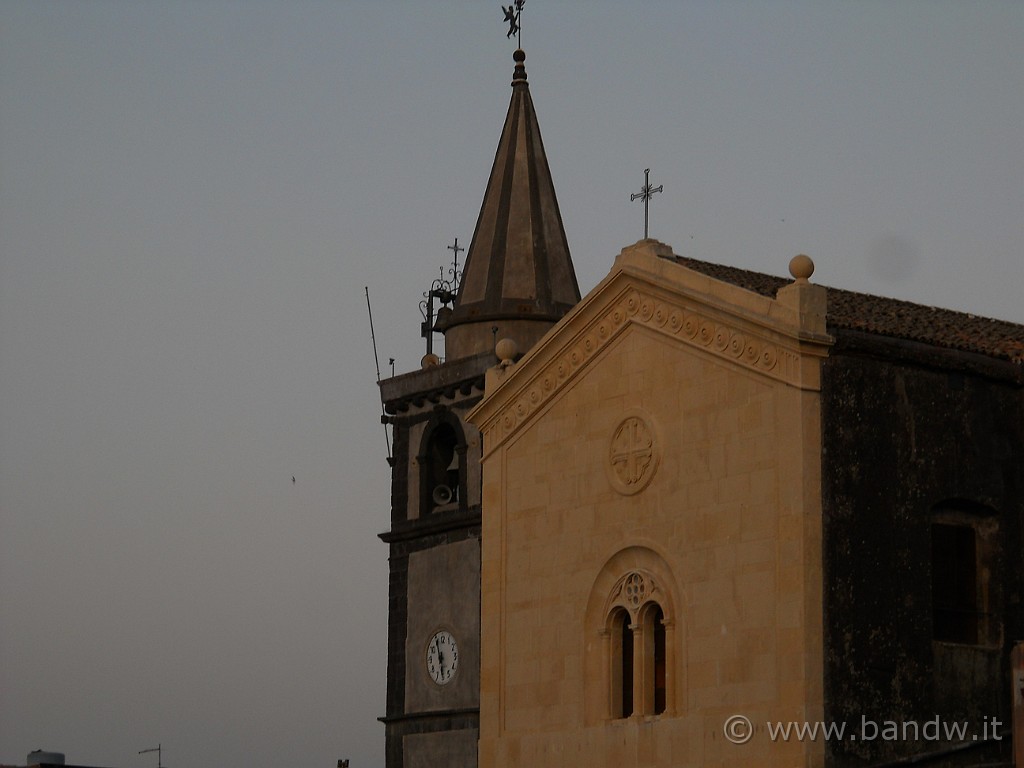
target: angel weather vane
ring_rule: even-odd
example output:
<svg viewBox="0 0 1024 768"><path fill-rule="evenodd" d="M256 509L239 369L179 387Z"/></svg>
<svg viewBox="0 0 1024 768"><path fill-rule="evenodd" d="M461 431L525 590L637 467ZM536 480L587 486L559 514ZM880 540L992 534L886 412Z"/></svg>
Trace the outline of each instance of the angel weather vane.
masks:
<svg viewBox="0 0 1024 768"><path fill-rule="evenodd" d="M513 35L517 35L517 44L521 49L521 29L520 20L522 9L524 4L524 0L514 0L513 4L506 7L502 5L502 9L505 15L504 21L509 24L509 29L506 37L510 39Z"/></svg>

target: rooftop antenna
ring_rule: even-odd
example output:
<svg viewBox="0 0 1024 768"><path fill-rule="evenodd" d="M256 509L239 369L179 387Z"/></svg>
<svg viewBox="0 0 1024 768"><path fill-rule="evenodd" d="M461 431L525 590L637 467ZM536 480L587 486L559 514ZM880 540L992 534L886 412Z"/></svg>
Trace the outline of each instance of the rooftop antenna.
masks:
<svg viewBox="0 0 1024 768"><path fill-rule="evenodd" d="M454 303L462 276L458 262L458 253L466 249L459 247L457 237L453 244L445 247L453 252L454 256L452 265L448 269L448 278L445 277L445 271L443 267L439 269L440 275L432 283L430 290L424 293L419 305L423 321L421 325L421 335L426 341L426 355L433 355L433 335L436 329L434 305L434 299L440 300L442 307L438 309L436 316L438 323L442 323L443 317L442 312L446 315L452 311L448 305Z"/></svg>
<svg viewBox="0 0 1024 768"><path fill-rule="evenodd" d="M517 35L517 47L521 49L521 14L525 0L514 0L513 4L506 7L502 5L502 9L505 15L504 21L509 24L509 29L506 37L510 39L513 35Z"/></svg>
<svg viewBox="0 0 1024 768"><path fill-rule="evenodd" d="M138 754L143 754L155 752L158 754L158 768L165 768L162 764L162 744L158 743L158 745L156 748L152 748L141 750Z"/></svg>
<svg viewBox="0 0 1024 768"><path fill-rule="evenodd" d="M373 346L377 378L378 385L381 380L379 365L379 361L372 317L372 313L368 291L368 286L364 286L368 311L371 334L371 338ZM387 449L387 455L388 463L392 464L392 456L391 452L390 441L387 430L386 414L383 401L381 405L382 413L381 418L384 429L385 438ZM390 358L393 366L394 359Z"/></svg>

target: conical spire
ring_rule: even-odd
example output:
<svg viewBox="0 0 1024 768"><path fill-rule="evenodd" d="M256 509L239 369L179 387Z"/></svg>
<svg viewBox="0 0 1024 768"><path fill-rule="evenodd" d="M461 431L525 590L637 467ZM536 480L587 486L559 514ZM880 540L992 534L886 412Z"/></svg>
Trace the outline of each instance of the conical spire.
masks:
<svg viewBox="0 0 1024 768"><path fill-rule="evenodd" d="M515 67L510 104L452 312L445 322L446 355L450 360L494 349L494 339L512 338L524 352L581 299L524 66L525 53L518 49L514 54Z"/></svg>

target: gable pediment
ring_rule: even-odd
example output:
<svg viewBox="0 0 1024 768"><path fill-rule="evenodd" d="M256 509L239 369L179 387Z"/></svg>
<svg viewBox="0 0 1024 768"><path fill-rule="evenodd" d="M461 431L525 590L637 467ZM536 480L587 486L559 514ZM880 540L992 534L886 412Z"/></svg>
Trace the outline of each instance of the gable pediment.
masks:
<svg viewBox="0 0 1024 768"><path fill-rule="evenodd" d="M795 285L781 289L779 298L766 297L698 273L663 257L667 246L645 241L621 252L611 273L518 363L489 371L486 397L468 416L484 435L485 456L518 431L583 374L604 349L633 327L677 341L681 349L693 350L726 365L794 387L815 390L819 389L819 363L832 340L823 332L824 304L820 306L820 317L802 310L812 303L800 291L824 291L819 286Z"/></svg>

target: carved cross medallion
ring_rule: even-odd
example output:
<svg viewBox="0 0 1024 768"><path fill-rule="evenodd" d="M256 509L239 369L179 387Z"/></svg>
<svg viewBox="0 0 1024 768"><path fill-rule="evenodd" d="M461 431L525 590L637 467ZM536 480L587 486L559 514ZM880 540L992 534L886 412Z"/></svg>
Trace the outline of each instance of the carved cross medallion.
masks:
<svg viewBox="0 0 1024 768"><path fill-rule="evenodd" d="M628 418L621 423L612 438L610 459L617 477L625 486L634 486L644 479L645 474L650 466L653 458L653 437L647 424L636 416Z"/></svg>

